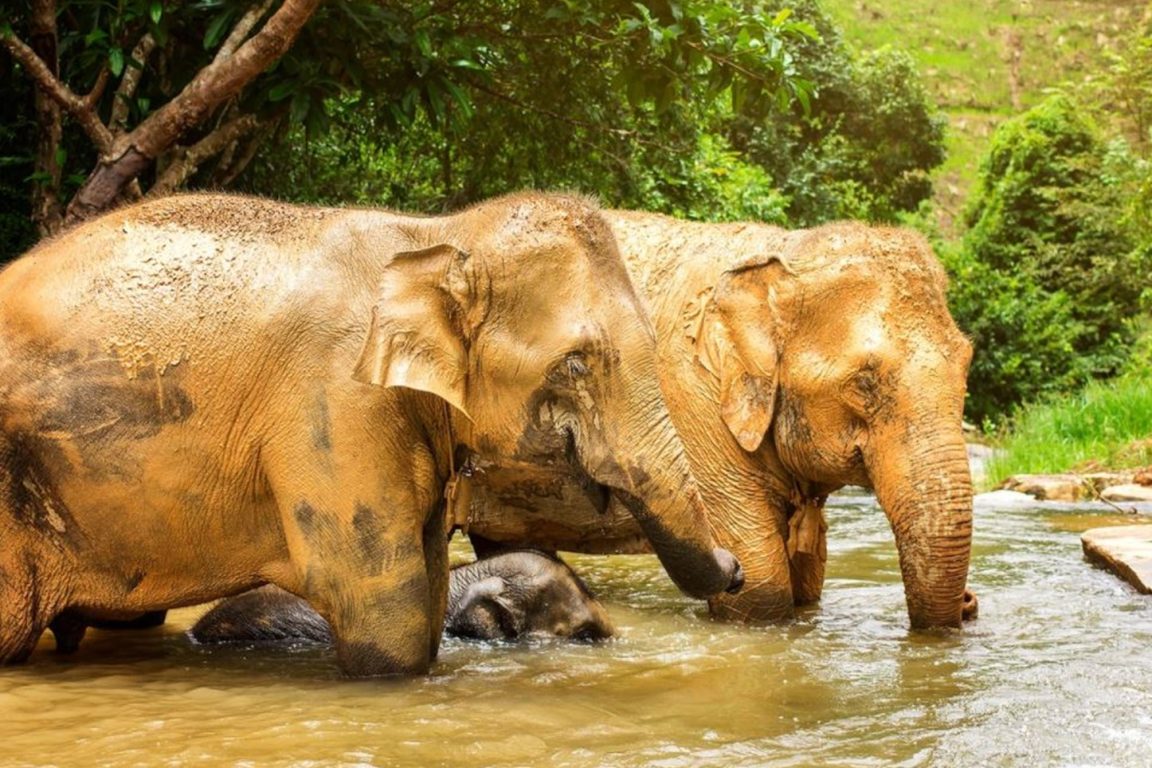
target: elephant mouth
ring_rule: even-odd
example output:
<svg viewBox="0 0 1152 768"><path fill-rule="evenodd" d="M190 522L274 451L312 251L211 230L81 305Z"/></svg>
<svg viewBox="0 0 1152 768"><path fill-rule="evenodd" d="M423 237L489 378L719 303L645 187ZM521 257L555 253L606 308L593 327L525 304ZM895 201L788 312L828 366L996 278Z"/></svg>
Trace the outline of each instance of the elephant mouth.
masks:
<svg viewBox="0 0 1152 768"><path fill-rule="evenodd" d="M580 488L598 514L603 515L607 513L614 492L611 487L600 483L592 477L579 459L574 432L568 428L565 432L566 442L565 457L573 480Z"/></svg>
<svg viewBox="0 0 1152 768"><path fill-rule="evenodd" d="M557 494L557 484L570 484L578 488L599 515L607 514L614 499L620 500L614 488L599 482L590 474L581 462L574 432L564 429L562 448L546 453L528 455L521 453L510 459L500 460L483 459L479 453L462 445L457 447L455 457L456 467L466 467L474 485L488 488L500 497L505 489L530 487L547 496Z"/></svg>

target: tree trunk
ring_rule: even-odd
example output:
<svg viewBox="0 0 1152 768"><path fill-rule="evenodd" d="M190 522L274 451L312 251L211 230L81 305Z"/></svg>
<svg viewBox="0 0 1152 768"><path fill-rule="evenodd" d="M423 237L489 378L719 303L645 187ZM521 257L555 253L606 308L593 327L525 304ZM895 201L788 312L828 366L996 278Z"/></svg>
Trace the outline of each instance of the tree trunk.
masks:
<svg viewBox="0 0 1152 768"><path fill-rule="evenodd" d="M32 217L42 237L54 234L63 226L63 210L59 195L62 171L57 156L62 136L62 113L60 105L40 88L35 88L33 98L38 129L34 168L37 178L33 183L31 194ZM30 20L30 47L55 77L59 77L59 63L57 45L56 5L54 0L34 0Z"/></svg>

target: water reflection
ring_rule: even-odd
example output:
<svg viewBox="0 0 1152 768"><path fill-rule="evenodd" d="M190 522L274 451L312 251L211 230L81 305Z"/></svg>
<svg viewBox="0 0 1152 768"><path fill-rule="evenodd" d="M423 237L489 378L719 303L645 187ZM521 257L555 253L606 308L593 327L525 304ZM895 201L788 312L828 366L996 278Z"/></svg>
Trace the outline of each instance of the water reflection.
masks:
<svg viewBox="0 0 1152 768"><path fill-rule="evenodd" d="M392 682L348 682L338 677L331 652L314 648L198 647L182 633L204 609L179 610L163 628L133 633L93 632L76 657L55 658L47 640L28 666L0 671L0 740L4 765L439 765L729 765L1146 765L1152 750L1152 601L1082 560L1078 531L1096 524L1133 521L1106 507L978 506L971 584L981 597L981 618L960 633L909 634L899 570L885 518L869 498L850 497L830 508L829 580L823 603L784 627L735 627L709 621L699 603L680 597L651 557L569 558L611 610L620 637L604 645L486 644L447 640L432 677Z"/></svg>

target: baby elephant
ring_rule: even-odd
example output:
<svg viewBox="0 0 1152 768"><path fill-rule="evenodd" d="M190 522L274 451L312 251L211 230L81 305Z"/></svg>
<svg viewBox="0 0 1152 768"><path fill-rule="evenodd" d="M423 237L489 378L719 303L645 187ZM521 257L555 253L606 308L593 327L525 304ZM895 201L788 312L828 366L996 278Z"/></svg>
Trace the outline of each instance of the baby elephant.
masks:
<svg viewBox="0 0 1152 768"><path fill-rule="evenodd" d="M577 575L561 559L532 550L516 550L452 569L449 575L449 591L444 633L456 637L511 640L527 637L555 636L587 641L607 639L615 632L606 612ZM203 616L190 631L195 640L202 643L302 640L331 644L333 638L327 622L305 601L274 586L265 586L222 601Z"/></svg>

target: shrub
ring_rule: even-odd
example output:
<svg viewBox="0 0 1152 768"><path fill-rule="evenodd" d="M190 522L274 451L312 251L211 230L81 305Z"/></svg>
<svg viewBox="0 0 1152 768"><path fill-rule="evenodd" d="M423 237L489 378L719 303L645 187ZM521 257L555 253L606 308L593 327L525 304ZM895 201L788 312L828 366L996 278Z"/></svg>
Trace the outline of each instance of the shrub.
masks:
<svg viewBox="0 0 1152 768"><path fill-rule="evenodd" d="M1134 157L1121 139L1106 144L1092 120L1065 96L1054 96L1014 120L1006 122L995 134L978 190L967 213L969 228L962 254L951 259L953 278L952 306L959 323L975 340L976 352L969 381L969 417L979 421L1002 417L1016 405L1049 394L1072 391L1093 378L1109 377L1121 370L1128 356L1146 276L1152 269L1152 239L1136 217L1125 214L1134 189L1147 181L1148 165Z"/></svg>

